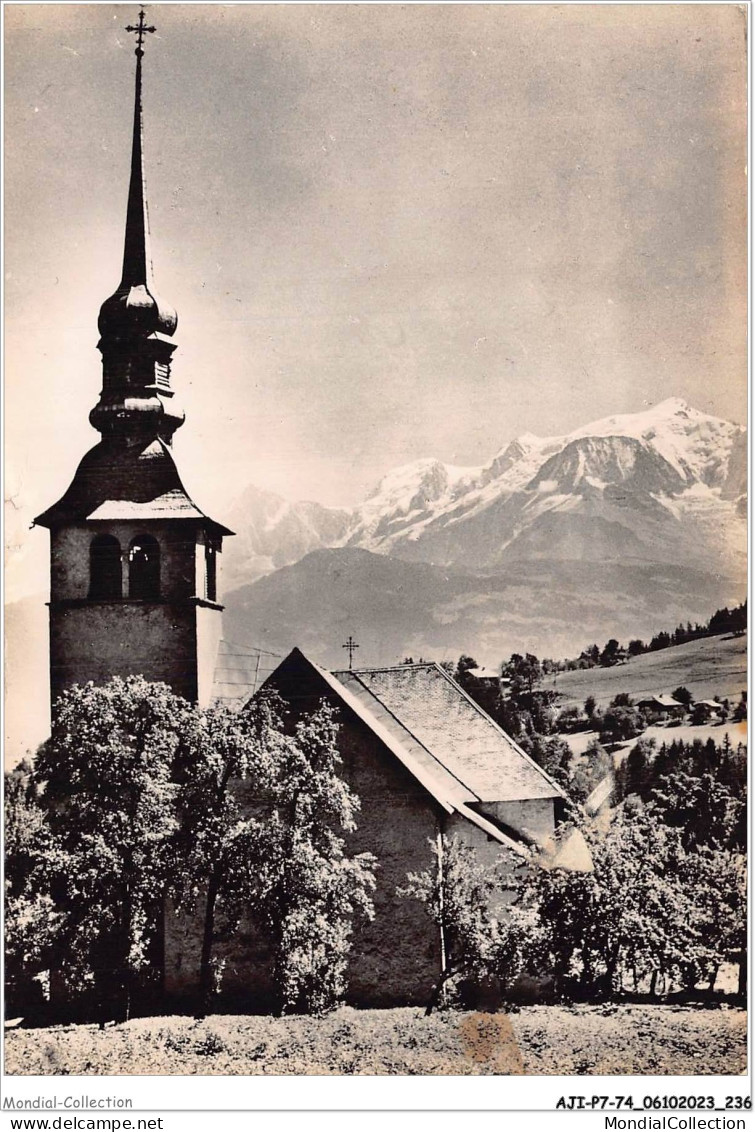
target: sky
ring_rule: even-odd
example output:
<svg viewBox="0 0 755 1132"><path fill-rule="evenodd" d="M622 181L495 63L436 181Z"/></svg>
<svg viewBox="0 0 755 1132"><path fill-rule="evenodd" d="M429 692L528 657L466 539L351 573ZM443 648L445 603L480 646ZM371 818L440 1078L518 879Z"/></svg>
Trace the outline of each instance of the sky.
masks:
<svg viewBox="0 0 755 1132"><path fill-rule="evenodd" d="M745 12L733 5L361 5L153 4L144 67L145 156L156 287L179 313L172 381L188 417L174 444L187 486L201 506L221 522L247 484L331 505L354 506L391 467L427 456L462 465L483 464L519 433L560 434L610 413L635 412L672 395L738 423L746 420L746 97ZM28 528L33 517L63 494L83 453L99 439L86 419L101 387L96 314L119 280L129 169L134 55L125 26L138 16L136 4L5 4L5 459L8 598L45 588L48 534Z"/></svg>

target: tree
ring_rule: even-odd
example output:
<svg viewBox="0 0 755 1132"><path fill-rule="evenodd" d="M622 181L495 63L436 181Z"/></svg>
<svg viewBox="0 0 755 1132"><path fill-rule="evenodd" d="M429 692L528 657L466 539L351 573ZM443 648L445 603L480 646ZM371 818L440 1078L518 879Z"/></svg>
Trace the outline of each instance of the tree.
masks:
<svg viewBox="0 0 755 1132"><path fill-rule="evenodd" d="M273 975L277 1012L323 1013L337 1004L345 990L346 965L351 948L354 919L358 916L372 919L375 859L369 852L347 857L343 834L354 830L360 802L338 775L337 725L333 711L324 701L317 712L287 727L287 741L277 749L272 780L266 803L262 858L257 890L258 908L273 950Z"/></svg>
<svg viewBox="0 0 755 1132"><path fill-rule="evenodd" d="M597 704L596 698L592 695L589 695L586 699L584 705L584 710L588 720L592 720L595 715Z"/></svg>
<svg viewBox="0 0 755 1132"><path fill-rule="evenodd" d="M174 772L179 788L176 802L181 821L174 840L175 854L169 889L182 910L190 912L201 898L204 904L198 1010L203 1014L221 983L213 959L213 946L218 936L235 930L243 912L259 898L256 887L267 847L262 814L245 813L241 803L241 789L260 801L271 788L277 762L286 743L277 703L270 698L258 698L241 713L222 706L194 712L175 755ZM223 929L218 930L218 918L223 920Z"/></svg>
<svg viewBox="0 0 755 1132"><path fill-rule="evenodd" d="M24 761L5 775L4 814L5 908L5 977L9 1011L26 1013L28 1009L40 1009L42 992L41 979L49 964L59 917L50 894L50 871L55 855L54 842L39 801L38 791L33 781L31 764Z"/></svg>
<svg viewBox="0 0 755 1132"><path fill-rule="evenodd" d="M612 744L621 742L634 737L642 731L642 722L639 711L634 707L622 705L617 705L613 703L605 712L602 717L600 727L600 741L605 744Z"/></svg>
<svg viewBox="0 0 755 1132"><path fill-rule="evenodd" d="M580 708L575 706L571 706L564 709L558 713L555 722L555 729L559 732L571 733L584 729L586 725L586 720L584 715Z"/></svg>
<svg viewBox="0 0 755 1132"><path fill-rule="evenodd" d="M707 979L710 991L714 989L721 963L734 960L739 964L739 994L744 995L746 991L747 959L747 927L746 898L747 880L746 859L743 853L704 846L682 859L680 877L688 897L691 930L689 945L680 966L684 984L690 990L703 978Z"/></svg>
<svg viewBox="0 0 755 1132"><path fill-rule="evenodd" d="M540 663L537 657L532 654L527 654L523 656L519 654L512 654L508 662L502 666L502 675L510 680L510 694L514 697L531 696L542 680L542 672Z"/></svg>
<svg viewBox="0 0 755 1132"><path fill-rule="evenodd" d="M516 877L516 867L523 863L511 851L503 850L494 865L483 865L471 847L453 837L430 842L435 860L433 867L418 874L408 873L406 886L399 889L399 895L420 900L427 908L439 928L443 942L444 965L427 1005L426 1014L432 1014L450 981L475 983L496 976L502 979L504 990L512 985L526 964L527 950L526 942L537 929L531 910L515 908L512 903L505 912L500 908L504 892L520 889L521 877Z"/></svg>
<svg viewBox="0 0 755 1132"><path fill-rule="evenodd" d="M735 722L744 722L747 718L747 690L742 690L740 701L739 701L732 714L732 720Z"/></svg>
<svg viewBox="0 0 755 1132"><path fill-rule="evenodd" d="M72 989L93 989L103 1019L106 1007L127 1018L136 992L153 992L160 963L159 930L165 899L171 894L183 908L203 906L200 1009L205 1010L214 985L213 942L248 912L267 927L275 955L275 981L279 1009L325 1010L342 994L355 915L371 915L374 861L371 855L346 856L342 834L353 830L359 802L337 774L336 724L327 706L296 724L282 717L282 702L262 696L241 714L222 708L203 710L180 699L165 686L134 678L69 690L56 703L52 736L39 758L34 777L50 845L46 863L55 927L51 962ZM14 876L23 877L21 848L13 853ZM34 830L35 843L44 844L39 830Z"/></svg>
<svg viewBox="0 0 755 1132"><path fill-rule="evenodd" d="M552 779L569 792L575 758L574 754L567 742L559 737L549 738L545 736L535 735L526 743L526 749L531 758L540 765Z"/></svg>
<svg viewBox="0 0 755 1132"><path fill-rule="evenodd" d="M610 997L622 988L628 974L636 985L641 977L650 977L654 992L659 976L670 977L678 973L690 939L690 913L684 887L679 878L680 845L678 832L662 824L646 806L625 803L617 808L607 831L594 830L589 836L594 866L593 873L569 873L559 869L531 871L526 899L535 907L541 931L537 944L540 964L552 972L558 997Z"/></svg>
<svg viewBox="0 0 755 1132"><path fill-rule="evenodd" d="M569 790L573 798L580 803L584 802L595 788L609 776L614 777L614 771L613 760L597 739L593 738L588 745L580 759L574 761L571 768L572 772ZM616 788L614 779L614 793Z"/></svg>
<svg viewBox="0 0 755 1132"><path fill-rule="evenodd" d="M140 677L115 678L103 687L77 686L63 693L54 706L51 737L38 756L34 778L41 790L47 824L55 840L57 857L51 878L51 891L57 907L64 910L56 940L56 962L69 984L92 987L103 1011L110 1003L122 1017L128 1017L139 977L154 968L159 919L172 863L170 850L177 825L175 807L176 787L171 778L173 760L191 712L190 705L161 684L150 684Z"/></svg>
<svg viewBox="0 0 755 1132"><path fill-rule="evenodd" d="M695 776L680 770L659 780L650 795L655 811L665 823L680 830L684 847L690 849L703 845L725 849L741 846L741 830L745 820L746 806L744 798L737 798L726 786L709 774Z"/></svg>
<svg viewBox="0 0 755 1132"><path fill-rule="evenodd" d="M703 703L698 703L693 706L691 716L691 723L695 726L699 726L707 723L709 716L708 708Z"/></svg>
<svg viewBox="0 0 755 1132"><path fill-rule="evenodd" d="M694 701L692 694L685 686L679 686L672 693L672 698L676 700L688 710L690 709Z"/></svg>
<svg viewBox="0 0 755 1132"><path fill-rule="evenodd" d="M462 654L457 662L455 674L455 678L460 685L466 689L469 682L467 675L470 669L474 669L479 667L478 663L475 658L465 654Z"/></svg>
<svg viewBox="0 0 755 1132"><path fill-rule="evenodd" d="M626 760L626 769L625 790L627 795L636 794L643 798L647 797L649 792L652 778L652 767L656 749L656 744L654 740L644 740L640 739L632 748Z"/></svg>
<svg viewBox="0 0 755 1132"><path fill-rule="evenodd" d="M613 666L623 659L624 653L618 640L612 638L606 644L600 656L600 662L601 666Z"/></svg>

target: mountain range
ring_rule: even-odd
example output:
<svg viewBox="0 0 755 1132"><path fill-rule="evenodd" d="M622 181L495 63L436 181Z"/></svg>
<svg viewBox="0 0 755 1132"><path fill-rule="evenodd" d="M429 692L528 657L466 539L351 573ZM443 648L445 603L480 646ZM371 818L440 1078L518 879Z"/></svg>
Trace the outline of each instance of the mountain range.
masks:
<svg viewBox="0 0 755 1132"><path fill-rule="evenodd" d="M456 467L430 457L389 471L362 504L350 511L308 502L289 503L275 495L249 487L237 502L229 519L239 537L229 540L226 567L226 598L235 632L277 650L299 642L329 664L338 664L341 638L350 631L362 639L364 663L389 663L406 654L454 655L463 650L490 664L523 647L550 657L570 654L596 639L646 635L681 621L707 618L716 606L742 599L745 593L747 454L745 428L670 399L639 413L604 418L561 437L519 436L481 467Z"/></svg>
<svg viewBox="0 0 755 1132"><path fill-rule="evenodd" d="M282 654L296 644L329 667L344 665L343 644L350 633L359 641L358 664L394 664L406 656L455 659L462 651L491 666L517 650L553 657L573 656L590 643L649 636L683 621L706 620L716 608L742 600L746 592L746 521L747 449L745 429L671 399L636 414L608 417L560 437L519 436L480 467L459 467L424 458L390 471L357 508L336 510L314 502L293 502L249 486L225 517L238 536L226 540L223 556L225 640ZM41 596L9 605L6 610L6 729L29 745L44 738L46 689L46 610ZM260 667L261 675L274 660L267 656Z"/></svg>

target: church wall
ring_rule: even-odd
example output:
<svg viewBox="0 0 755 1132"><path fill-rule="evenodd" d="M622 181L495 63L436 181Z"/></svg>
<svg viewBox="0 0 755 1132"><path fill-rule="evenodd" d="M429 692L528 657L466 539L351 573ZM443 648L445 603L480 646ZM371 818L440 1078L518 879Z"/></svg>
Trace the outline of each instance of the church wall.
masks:
<svg viewBox="0 0 755 1132"><path fill-rule="evenodd" d="M555 834L554 800L550 798L515 801L484 802L479 805L480 812L489 816L541 845Z"/></svg>
<svg viewBox="0 0 755 1132"><path fill-rule="evenodd" d="M465 845L474 850L476 862L488 869L498 865L504 876L513 875L524 866L523 859L497 841L458 813L454 813L447 818L444 825L444 834L449 839L456 838ZM513 891L504 891L495 896L493 902L494 910L500 912L508 905L513 897Z"/></svg>
<svg viewBox="0 0 755 1132"><path fill-rule="evenodd" d="M339 772L362 802L355 832L347 837L349 853L374 852L380 865L376 872L375 920L357 928L349 972L348 1000L363 1006L386 1006L426 1002L441 969L440 935L422 903L396 895L397 888L406 884L407 873L436 867L432 846L440 830L442 811L422 786L354 713L348 710L307 663L289 658L269 679L266 686L275 688L290 703L294 716L315 711L323 698L335 708L340 725L339 748L343 761Z"/></svg>
<svg viewBox="0 0 755 1132"><path fill-rule="evenodd" d="M398 896L396 889L407 884L407 874L437 867L432 847L440 829L439 811L425 791L360 720L343 718L339 745L344 761L341 773L362 802L355 832L348 837L349 852L374 852L377 861L374 921L361 925L355 934L353 954L349 969L348 1000L360 1005L381 1006L426 1003L441 970L440 933L423 905L416 900Z"/></svg>
<svg viewBox="0 0 755 1132"><path fill-rule="evenodd" d="M89 589L89 549L90 543L96 532L81 525L50 531L51 559L51 594L57 597L71 599L86 599Z"/></svg>
<svg viewBox="0 0 755 1132"><path fill-rule="evenodd" d="M222 633L222 614L220 609L201 606L196 607L197 658L197 702L202 707L209 706L213 694L215 670L219 644Z"/></svg>
<svg viewBox="0 0 755 1132"><path fill-rule="evenodd" d="M180 695L192 700L196 698L196 608L190 604L122 602L91 602L50 608L50 627L51 689L53 700L66 686L86 682L105 683L113 676L143 675L148 680L166 682Z"/></svg>

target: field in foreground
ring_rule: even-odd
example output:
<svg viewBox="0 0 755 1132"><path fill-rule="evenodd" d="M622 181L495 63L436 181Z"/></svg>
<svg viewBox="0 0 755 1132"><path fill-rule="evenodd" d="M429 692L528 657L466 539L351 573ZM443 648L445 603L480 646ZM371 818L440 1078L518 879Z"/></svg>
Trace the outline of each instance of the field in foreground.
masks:
<svg viewBox="0 0 755 1132"><path fill-rule="evenodd" d="M427 1017L417 1008L359 1011L346 1007L325 1018L215 1015L200 1022L181 1016L138 1019L102 1030L89 1025L9 1030L6 1034L6 1073L13 1075L96 1074L371 1074L638 1074L742 1074L746 1072L746 1011L724 1004L707 1007L664 1005L623 1004L599 1006L529 1006L508 1014L448 1013Z"/></svg>

